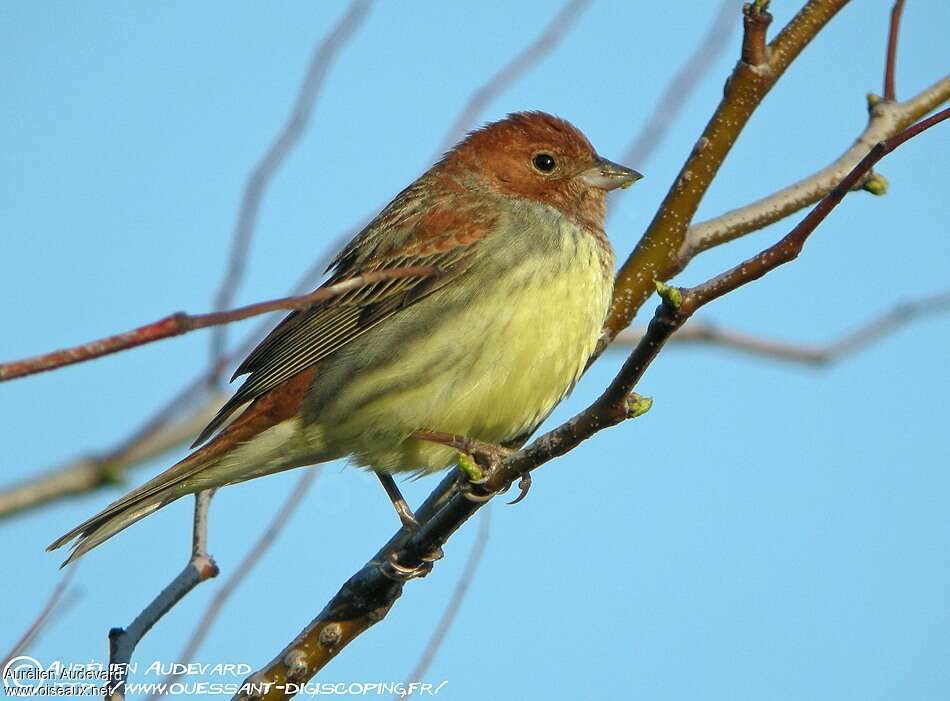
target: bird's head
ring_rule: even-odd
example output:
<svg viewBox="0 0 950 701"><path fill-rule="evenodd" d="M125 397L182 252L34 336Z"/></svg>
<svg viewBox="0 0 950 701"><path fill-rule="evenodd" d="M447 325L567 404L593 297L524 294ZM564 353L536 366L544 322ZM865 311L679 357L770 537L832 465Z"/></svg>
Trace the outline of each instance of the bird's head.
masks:
<svg viewBox="0 0 950 701"><path fill-rule="evenodd" d="M605 210L604 199L606 191L627 187L642 177L638 172L600 157L583 133L568 121L543 112L518 112L473 132L444 157L443 167L452 174L463 173L480 181L483 185L500 194L539 202L555 208L570 218L598 229L603 228Z"/></svg>

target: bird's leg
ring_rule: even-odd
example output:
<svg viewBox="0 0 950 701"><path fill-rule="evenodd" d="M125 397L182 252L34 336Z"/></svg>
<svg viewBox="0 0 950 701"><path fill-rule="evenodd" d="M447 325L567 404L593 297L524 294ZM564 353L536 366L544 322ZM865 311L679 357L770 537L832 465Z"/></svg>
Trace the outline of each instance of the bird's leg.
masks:
<svg viewBox="0 0 950 701"><path fill-rule="evenodd" d="M419 524L400 491L392 476L388 474L380 472L375 472L378 478L392 503L404 529L410 532L419 529Z"/></svg>
<svg viewBox="0 0 950 701"><path fill-rule="evenodd" d="M421 563L414 567L406 567L399 562L398 555L396 551L390 553L386 558L383 573L394 581L404 581L417 577L423 577L431 571L433 562L442 558L443 553L441 548L437 547L430 552L420 557ZM401 493L393 477L387 473L375 472L377 476L393 505L405 531L409 533L417 531L420 525Z"/></svg>
<svg viewBox="0 0 950 701"><path fill-rule="evenodd" d="M488 482L497 466L515 451L504 446L458 435L426 430L420 430L413 433L415 438L448 446L457 450L459 454L458 463L459 469L464 478L464 482L460 487L461 494L471 501L480 502L489 501L495 493L481 486Z"/></svg>

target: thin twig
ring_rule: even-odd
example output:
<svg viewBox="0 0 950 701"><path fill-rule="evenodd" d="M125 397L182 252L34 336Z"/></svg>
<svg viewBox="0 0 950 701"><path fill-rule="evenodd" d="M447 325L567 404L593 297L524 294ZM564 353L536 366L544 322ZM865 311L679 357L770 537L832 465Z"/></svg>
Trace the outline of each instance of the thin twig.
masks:
<svg viewBox="0 0 950 701"><path fill-rule="evenodd" d="M807 345L766 338L722 327L711 322L691 320L670 339L670 345L709 345L769 359L807 365L822 366L834 363L863 349L914 321L926 317L950 313L950 290L897 305L834 341L820 345ZM611 345L611 349L629 348L636 345L646 333L646 329L631 329L620 334Z"/></svg>
<svg viewBox="0 0 950 701"><path fill-rule="evenodd" d="M883 96L886 101L896 101L895 77L896 71L896 57L900 26L900 22L904 4L904 0L895 0L891 11L887 44L885 68L883 83Z"/></svg>
<svg viewBox="0 0 950 701"><path fill-rule="evenodd" d="M692 53L687 57L666 87L644 127L624 153L621 162L641 167L650 158L691 94L705 76L728 45L737 24L736 19L740 6L740 0L722 0L716 16L705 35Z"/></svg>
<svg viewBox="0 0 950 701"><path fill-rule="evenodd" d="M304 133L332 62L367 16L372 0L354 0L346 12L315 50L291 111L285 123L249 176L245 186L233 235L228 264L215 298L214 309L218 312L231 306L244 272L261 202L267 188L278 170ZM212 375L218 374L227 343L227 328L222 326L212 333L210 341Z"/></svg>
<svg viewBox="0 0 950 701"><path fill-rule="evenodd" d="M124 701L126 683L132 655L138 643L161 618L199 584L218 575L219 570L207 548L207 525L208 509L215 490L207 490L196 493L191 553L189 560L183 569L146 607L127 628L112 628L109 633L109 701Z"/></svg>
<svg viewBox="0 0 950 701"><path fill-rule="evenodd" d="M421 681L442 645L460 609L486 549L490 532L490 519L491 509L488 507L481 512L478 531L467 561L446 607L424 650L408 678L408 682Z"/></svg>
<svg viewBox="0 0 950 701"><path fill-rule="evenodd" d="M402 592L405 582L416 576L424 576L432 567L431 553L441 548L456 530L493 496L503 491L520 476L564 454L598 432L644 412L650 403L632 392L671 335L700 307L754 280L796 257L807 239L853 186L879 159L925 129L950 116L949 109L922 121L879 145L785 237L756 256L694 288L683 290L661 285L662 302L642 339L604 393L581 413L495 465L479 488L485 497L472 499L472 489L460 490L457 474L449 474L415 512L421 527L409 534L400 529L366 565L349 579L315 619L265 667L245 680L263 693L239 693L235 699L281 699L294 695L283 686L287 682L298 684L308 680L361 633L385 617Z"/></svg>
<svg viewBox="0 0 950 701"><path fill-rule="evenodd" d="M271 521L228 578L224 581L207 606L200 619L193 629L191 636L177 659L184 664L192 660L200 648L230 597L254 569L264 554L268 551L302 502L319 473L316 469L307 469L299 479ZM183 676L180 672L166 675L163 682L166 687ZM145 700L154 701L162 696L157 691Z"/></svg>
<svg viewBox="0 0 950 701"><path fill-rule="evenodd" d="M0 670L5 670L10 660L22 654L39 635L55 613L61 614L63 607L68 600L62 599L63 595L75 574L75 568L70 568L70 570L64 573L39 613L21 637L12 647L10 651L0 660Z"/></svg>
<svg viewBox="0 0 950 701"><path fill-rule="evenodd" d="M5 381L101 357L110 354L204 328L223 325L273 311L303 309L317 303L381 281L410 277L431 277L439 274L439 269L429 266L417 266L367 272L318 289L307 295L289 297L253 304L233 310L194 315L179 312L151 323L123 333L89 342L81 345L25 359L0 364L0 381Z"/></svg>

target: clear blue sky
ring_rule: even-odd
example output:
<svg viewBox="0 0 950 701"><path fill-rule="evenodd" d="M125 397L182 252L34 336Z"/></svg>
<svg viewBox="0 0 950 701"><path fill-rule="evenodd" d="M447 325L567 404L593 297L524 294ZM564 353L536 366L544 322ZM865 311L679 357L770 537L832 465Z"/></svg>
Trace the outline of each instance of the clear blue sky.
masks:
<svg viewBox="0 0 950 701"><path fill-rule="evenodd" d="M707 350L668 351L650 370L639 389L657 400L647 417L606 432L537 474L531 496L519 507L495 506L489 548L455 625L426 678L447 683L442 698L839 699L947 699L950 695L950 542L947 410L949 318L920 321L840 365L817 371ZM344 3L98 3L7 3L0 12L0 85L0 286L5 300L0 359L16 358L122 330L177 310L206 311L219 280L244 180L286 115L312 48L345 7ZM470 92L539 32L555 5L538 0L524 3L380 4L333 67L310 129L266 194L240 303L279 296L338 234L391 197L421 171ZM799 261L705 310L707 319L787 340L821 343L901 300L945 289L949 283L948 128L943 126L903 148L880 165L892 187L885 199L855 193L824 224ZM617 158L640 128L667 80L710 20L717 3L626 3L596 1L554 54L486 108L484 121L517 109L548 109L576 122L605 156ZM879 91L889 2L876 0L847 7L782 80L755 116L702 206L701 218L744 203L821 167L846 148L865 124L865 92ZM259 570L237 591L196 660L263 664L320 609L332 593L394 530L394 518L373 476L331 464ZM106 449L205 367L208 335L193 335L0 387L1 482L12 482L81 453ZM182 499L86 557L75 579L82 598L31 650L41 661L105 659L107 629L127 623L184 562L189 538L191 502ZM413 666L463 567L477 525L471 523L453 539L431 577L411 584L388 618L347 649L321 676L328 681L401 681ZM117 487L0 524L7 574L0 579L3 649L28 625L57 581L60 556L43 553L45 544L119 495ZM734 47L713 68L650 163L630 163L648 177L613 201L611 237L622 255L635 243L713 108L737 53ZM298 477L288 474L225 489L212 504L211 549L225 575L231 571ZM899 56L898 91L904 98L938 78L950 64L950 4L936 0L908 1ZM204 585L154 628L135 654L138 662L171 661L219 582ZM679 282L697 282L782 234L788 222L696 261ZM589 403L622 361L614 354L598 362L550 425ZM180 451L135 470L125 490L178 460ZM436 484L429 479L405 485L415 504ZM799 3L781 3L774 10L780 27Z"/></svg>

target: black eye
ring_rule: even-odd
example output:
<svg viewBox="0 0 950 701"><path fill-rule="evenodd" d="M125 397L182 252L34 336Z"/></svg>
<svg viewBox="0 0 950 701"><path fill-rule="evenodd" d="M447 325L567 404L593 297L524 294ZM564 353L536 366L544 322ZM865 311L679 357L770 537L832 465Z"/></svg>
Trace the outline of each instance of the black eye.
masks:
<svg viewBox="0 0 950 701"><path fill-rule="evenodd" d="M550 154L544 153L540 153L535 155L532 161L535 168L542 173L551 173L556 167L556 161Z"/></svg>

